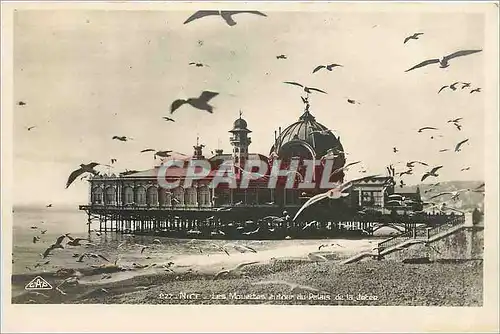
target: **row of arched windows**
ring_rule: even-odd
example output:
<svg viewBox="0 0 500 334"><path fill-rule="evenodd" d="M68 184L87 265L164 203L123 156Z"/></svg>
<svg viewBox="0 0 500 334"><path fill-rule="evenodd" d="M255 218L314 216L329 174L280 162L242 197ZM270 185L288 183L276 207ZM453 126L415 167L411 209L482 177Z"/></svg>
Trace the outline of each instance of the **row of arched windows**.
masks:
<svg viewBox="0 0 500 334"><path fill-rule="evenodd" d="M133 204L157 206L155 205L166 206L176 205L211 206L210 191L206 185L199 188L190 188L184 189L181 187L174 188L171 192L163 188L158 188L151 186L148 188L141 186L135 188L128 186L123 188L122 197L122 204ZM94 188L92 192L92 204L104 204L113 205L117 204L116 191L114 187L108 186L104 191L99 187Z"/></svg>

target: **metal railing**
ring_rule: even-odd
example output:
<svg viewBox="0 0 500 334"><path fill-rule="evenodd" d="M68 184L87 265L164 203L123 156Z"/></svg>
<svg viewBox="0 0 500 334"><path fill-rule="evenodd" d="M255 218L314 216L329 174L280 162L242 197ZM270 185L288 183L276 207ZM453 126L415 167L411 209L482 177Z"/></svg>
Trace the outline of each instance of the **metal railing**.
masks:
<svg viewBox="0 0 500 334"><path fill-rule="evenodd" d="M379 243L378 244L378 252L380 252L385 249L395 246L403 242L413 238L413 231L409 231L409 232L404 233L385 240Z"/></svg>
<svg viewBox="0 0 500 334"><path fill-rule="evenodd" d="M379 253L385 249L392 247L411 239L428 239L431 237L448 230L465 222L465 215L464 214L460 215L450 215L451 219L446 223L440 225L433 228L416 228L412 230L385 240L379 243L377 249Z"/></svg>
<svg viewBox="0 0 500 334"><path fill-rule="evenodd" d="M459 216L455 216L455 218L446 223L433 228L428 231L428 236L429 238L443 232L448 230L458 225L464 224L465 220L465 215L457 215Z"/></svg>

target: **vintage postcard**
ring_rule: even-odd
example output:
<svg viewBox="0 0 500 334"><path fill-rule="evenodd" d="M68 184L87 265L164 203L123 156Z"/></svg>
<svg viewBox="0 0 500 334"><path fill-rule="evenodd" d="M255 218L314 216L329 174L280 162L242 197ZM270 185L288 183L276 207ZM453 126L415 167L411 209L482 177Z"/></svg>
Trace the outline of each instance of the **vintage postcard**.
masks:
<svg viewBox="0 0 500 334"><path fill-rule="evenodd" d="M356 330L483 331L498 330L498 8L498 2L470 3L274 3L202 2L84 3L2 2L2 236L5 331L84 330L182 331L179 321L185 330L350 331Z"/></svg>

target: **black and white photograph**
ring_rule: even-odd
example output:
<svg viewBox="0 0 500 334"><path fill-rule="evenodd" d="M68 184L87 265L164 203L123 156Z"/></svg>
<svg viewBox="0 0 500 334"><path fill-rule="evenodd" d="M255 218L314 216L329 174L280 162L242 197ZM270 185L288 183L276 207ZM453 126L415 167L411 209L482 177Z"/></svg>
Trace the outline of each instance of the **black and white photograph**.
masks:
<svg viewBox="0 0 500 334"><path fill-rule="evenodd" d="M319 306L334 309L356 306L463 307L480 309L486 305L486 287L499 279L487 271L487 260L498 268L498 244L498 71L498 44L492 43L492 31L498 39L498 2L493 2L450 4L448 11L434 3L402 3L390 8L389 3L269 4L235 2L143 5L129 3L127 8L86 4L58 6L9 3L10 45L1 48L11 56L9 72L2 70L2 100L8 100L2 109L2 236L4 269L8 266L8 303L16 306L28 304L258 306ZM5 92L6 75L11 89Z"/></svg>

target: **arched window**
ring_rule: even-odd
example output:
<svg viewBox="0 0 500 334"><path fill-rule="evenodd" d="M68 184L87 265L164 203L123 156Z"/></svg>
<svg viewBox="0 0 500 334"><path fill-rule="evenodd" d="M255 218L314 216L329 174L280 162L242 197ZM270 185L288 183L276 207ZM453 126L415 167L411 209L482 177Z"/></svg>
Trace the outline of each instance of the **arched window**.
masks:
<svg viewBox="0 0 500 334"><path fill-rule="evenodd" d="M93 189L92 194L92 204L103 204L103 192L102 188L98 187L97 187Z"/></svg>
<svg viewBox="0 0 500 334"><path fill-rule="evenodd" d="M197 193L196 188L192 187L185 189L185 204L188 205L192 206L197 205Z"/></svg>
<svg viewBox="0 0 500 334"><path fill-rule="evenodd" d="M210 192L208 187L207 186L203 186L198 189L198 193L199 199L198 201L200 206L209 206L211 205Z"/></svg>
<svg viewBox="0 0 500 334"><path fill-rule="evenodd" d="M178 188L174 188L172 192L173 197L172 198L172 205L184 205L184 189L181 187L176 187Z"/></svg>
<svg viewBox="0 0 500 334"><path fill-rule="evenodd" d="M108 186L105 190L105 203L108 204L114 204L116 200L116 197L115 188L111 186Z"/></svg>
<svg viewBox="0 0 500 334"><path fill-rule="evenodd" d="M123 200L124 204L130 204L134 203L134 192L132 188L133 187L127 186L125 188L124 186L123 194L124 198Z"/></svg>
<svg viewBox="0 0 500 334"><path fill-rule="evenodd" d="M157 206L158 204L158 191L156 187L152 186L150 186L147 191L147 204L151 206Z"/></svg>
<svg viewBox="0 0 500 334"><path fill-rule="evenodd" d="M146 190L144 187L140 186L136 188L135 193L135 203L141 205L147 204L146 203Z"/></svg>
<svg viewBox="0 0 500 334"><path fill-rule="evenodd" d="M160 188L158 192L159 198L159 205L162 206L170 206L172 205L171 200L171 196L172 194L170 192L163 188Z"/></svg>

